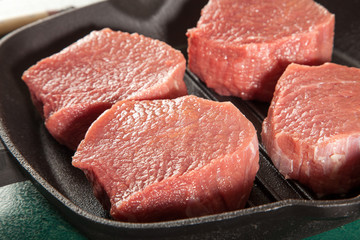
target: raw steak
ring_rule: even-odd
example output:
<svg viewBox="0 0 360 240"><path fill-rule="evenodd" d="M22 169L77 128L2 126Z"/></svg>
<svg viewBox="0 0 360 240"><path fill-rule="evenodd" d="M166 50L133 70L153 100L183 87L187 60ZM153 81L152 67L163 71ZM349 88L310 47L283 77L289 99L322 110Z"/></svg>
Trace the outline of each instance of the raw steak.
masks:
<svg viewBox="0 0 360 240"><path fill-rule="evenodd" d="M360 185L360 73L360 69L352 68L331 63L315 67L305 66L294 64L290 64L277 83L275 92L267 117L263 123L262 140L274 164L285 177L295 179L308 186L315 192L320 195L336 193L346 193L352 188Z"/></svg>
<svg viewBox="0 0 360 240"><path fill-rule="evenodd" d="M235 106L230 103L219 103L192 96L186 96L171 100L148 100L138 101L130 100L119 102L97 119L89 129L84 139L80 144L73 158L73 165L83 170L92 183L95 195L108 210L111 206L110 213L114 219L125 221L148 222L198 216L243 208L248 198L258 167L259 156L257 135L251 122L247 120Z"/></svg>
<svg viewBox="0 0 360 240"><path fill-rule="evenodd" d="M86 131L92 122L106 109L110 108L115 102L125 99L147 99L170 98L181 96L187 94L186 86L183 80L185 69L185 59L181 53L163 42L142 36L136 33L131 34L107 29L99 31L94 31L58 53L42 60L25 72L23 78L31 93L33 101L38 109L43 115L47 129L58 141L72 149L75 149L84 136Z"/></svg>
<svg viewBox="0 0 360 240"><path fill-rule="evenodd" d="M277 81L289 63L293 62L312 65L321 64L331 60L334 30L334 16L321 6L311 0L210 0L208 4L204 7L196 28L187 31L188 43L189 69L205 82L208 87L212 88L221 95L232 95L247 100L257 99L263 101L270 101Z"/></svg>

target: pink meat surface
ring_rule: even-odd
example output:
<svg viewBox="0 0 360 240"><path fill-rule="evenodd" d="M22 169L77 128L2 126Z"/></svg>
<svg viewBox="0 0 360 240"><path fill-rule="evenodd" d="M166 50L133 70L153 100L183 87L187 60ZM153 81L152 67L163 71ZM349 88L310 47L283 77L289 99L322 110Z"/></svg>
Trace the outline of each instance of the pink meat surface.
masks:
<svg viewBox="0 0 360 240"><path fill-rule="evenodd" d="M117 103L95 121L80 144L73 158L73 165L83 170L92 183L95 195L115 219L124 221L149 222L199 216L243 208L249 196L259 165L258 139L254 127L235 106L228 102L224 103L215 102L190 95L171 100L146 100L140 101L128 100Z"/></svg>
<svg viewBox="0 0 360 240"><path fill-rule="evenodd" d="M29 88L33 101L37 108L43 115L47 129L58 141L72 149L76 148L90 125L103 111L111 107L115 102L125 99L153 99L172 98L188 94L183 79L186 62L182 54L163 42L142 36L136 33L132 34L106 29L99 31L94 31L58 53L42 60L24 72L23 79Z"/></svg>
<svg viewBox="0 0 360 240"><path fill-rule="evenodd" d="M345 193L360 184L360 69L343 66L331 63L327 63L320 66L313 67L294 64L290 64L277 83L273 99L270 106L267 118L263 122L262 140L274 164L285 177L295 179L308 186L316 193L320 195Z"/></svg>
<svg viewBox="0 0 360 240"><path fill-rule="evenodd" d="M245 100L252 100L271 101L276 82L290 62L312 65L321 64L331 60L334 30L334 15L330 14L326 9L311 0L211 0L203 9L196 28L187 31L188 43L189 69L205 82L207 86L222 95L231 95L239 97Z"/></svg>

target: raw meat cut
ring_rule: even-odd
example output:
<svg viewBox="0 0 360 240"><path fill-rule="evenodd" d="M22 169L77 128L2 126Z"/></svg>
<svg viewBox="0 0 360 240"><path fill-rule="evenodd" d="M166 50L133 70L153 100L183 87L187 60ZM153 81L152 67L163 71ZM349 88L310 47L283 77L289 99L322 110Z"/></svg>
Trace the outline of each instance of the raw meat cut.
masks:
<svg viewBox="0 0 360 240"><path fill-rule="evenodd" d="M112 30L106 28L100 31L94 31L58 53L42 60L24 72L23 79L29 88L34 104L44 117L46 126L50 133L61 143L74 150L84 136L86 131L92 122L106 109L110 108L115 102L125 99L148 99L171 98L186 95L187 91L183 78L186 64L185 59L181 52L160 41L145 37L136 33L131 34Z"/></svg>
<svg viewBox="0 0 360 240"><path fill-rule="evenodd" d="M274 164L285 177L295 179L308 186L318 195L346 193L353 188L360 185L360 73L360 69L343 66L332 63L327 63L320 66L313 67L294 64L289 65L277 83L275 93L269 109L267 118L263 121L262 140Z"/></svg>
<svg viewBox="0 0 360 240"><path fill-rule="evenodd" d="M283 72L288 64L292 62L311 65L315 65L330 61L332 53L334 29L334 16L323 7L311 0L225 0L211 0L203 9L196 28L187 31L188 43L189 69L199 77L209 88L213 88L218 94L236 96L246 100L253 100L270 101L273 93L276 82Z"/></svg>
<svg viewBox="0 0 360 240"><path fill-rule="evenodd" d="M93 185L95 195L115 219L124 221L149 222L198 216L243 208L248 199L259 164L258 142L256 132L251 122L230 102L220 103L189 95L171 100L128 100L119 102L103 114L92 124L78 148L73 158L73 165L83 170Z"/></svg>

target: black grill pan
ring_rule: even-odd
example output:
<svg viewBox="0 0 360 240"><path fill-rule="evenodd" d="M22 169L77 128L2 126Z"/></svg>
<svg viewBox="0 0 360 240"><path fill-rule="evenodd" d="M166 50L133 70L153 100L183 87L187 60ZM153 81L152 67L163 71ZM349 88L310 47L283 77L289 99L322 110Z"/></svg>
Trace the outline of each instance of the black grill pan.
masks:
<svg viewBox="0 0 360 240"><path fill-rule="evenodd" d="M32 180L41 193L63 214L66 219L91 239L269 239L304 238L337 227L360 218L360 190L358 189L346 195L337 195L319 199L310 191L296 182L284 179L274 167L260 143L260 166L250 198L245 209L197 218L144 224L119 222L111 220L108 213L104 211L93 195L90 185L81 171L71 166L72 152L60 145L52 138L44 127L42 120L32 104L29 93L21 78L22 73L29 67L41 59L59 51L91 31L109 27L115 30L135 32L164 41L186 54L187 42L185 33L188 28L194 27L200 16L200 11L207 1L175 0L136 0L130 1L118 0L98 3L87 7L70 11L22 28L4 37L0 43L0 135L5 145L12 154L21 168ZM320 2L336 15L335 43L333 61L344 65L360 67L360 19L357 12L360 7L360 1L321 0ZM232 101L253 123L260 134L261 124L267 112L268 104L252 101L243 101L237 98L219 96L209 89L193 74L187 70L184 79L191 94L218 101Z"/></svg>

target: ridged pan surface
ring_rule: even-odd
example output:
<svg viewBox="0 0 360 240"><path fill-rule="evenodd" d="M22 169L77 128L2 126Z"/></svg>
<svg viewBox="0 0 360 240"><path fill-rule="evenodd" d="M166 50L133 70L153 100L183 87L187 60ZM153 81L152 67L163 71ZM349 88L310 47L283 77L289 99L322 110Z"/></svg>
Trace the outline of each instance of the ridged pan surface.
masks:
<svg viewBox="0 0 360 240"><path fill-rule="evenodd" d="M134 1L118 0L98 3L87 7L67 12L22 28L3 38L0 43L0 132L2 140L26 174L30 177L41 192L64 216L72 224L88 237L92 239L144 239L148 238L167 239L257 239L300 238L316 234L355 220L360 218L360 190L356 190L346 195L318 199L303 186L293 181L285 180L273 166L262 145L260 143L260 166L250 198L245 209L208 216L181 220L142 224L113 221L100 205L93 195L90 185L82 172L71 165L72 152L59 144L50 136L44 126L43 121L31 102L29 91L21 79L22 72L41 59L59 51L92 31L108 27L114 30L137 32L150 37L159 39L182 51L186 57L187 41L185 34L187 29L195 26L200 16L200 11L207 1L173 0ZM333 62L345 65L360 67L360 19L357 12L360 7L360 1L318 1L336 15L336 21ZM193 74L187 70L184 78L190 94L218 101L232 101L253 123L260 135L261 124L267 113L268 104L250 101L243 101L234 97L222 97L210 90Z"/></svg>

